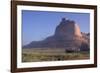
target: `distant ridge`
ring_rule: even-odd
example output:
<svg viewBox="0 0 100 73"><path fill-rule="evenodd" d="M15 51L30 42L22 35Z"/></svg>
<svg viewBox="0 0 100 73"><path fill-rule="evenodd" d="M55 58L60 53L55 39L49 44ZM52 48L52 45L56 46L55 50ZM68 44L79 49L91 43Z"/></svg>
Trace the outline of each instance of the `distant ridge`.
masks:
<svg viewBox="0 0 100 73"><path fill-rule="evenodd" d="M84 33L80 31L80 28L76 22L71 20L67 20L64 18L63 17L60 23L56 28L55 30L55 34L52 36L50 36L46 38L42 41L33 41L30 43L22 47L25 48L52 48L50 49L57 48L64 48L64 49L76 51L76 50L79 51L77 50L82 51L89 51L90 47L89 45L90 41L89 43L90 37L89 39L90 35L91 34Z"/></svg>

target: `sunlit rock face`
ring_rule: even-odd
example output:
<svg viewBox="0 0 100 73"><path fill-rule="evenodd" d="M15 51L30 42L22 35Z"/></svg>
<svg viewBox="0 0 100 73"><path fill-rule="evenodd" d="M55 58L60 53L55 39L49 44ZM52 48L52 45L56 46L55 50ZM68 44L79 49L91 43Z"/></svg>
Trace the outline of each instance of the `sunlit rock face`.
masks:
<svg viewBox="0 0 100 73"><path fill-rule="evenodd" d="M69 20L65 20L67 19L63 18L59 25L57 27L55 31L55 36L63 36L68 38L69 36L69 38L78 37L82 37L79 26L77 25L75 21Z"/></svg>
<svg viewBox="0 0 100 73"><path fill-rule="evenodd" d="M50 49L55 48L63 48L67 50L71 50L76 51L76 50L80 51L80 50L84 51L85 50L89 50L89 36L88 38L87 34L81 32L80 29L80 28L76 22L68 19L67 21L65 18L62 18L58 26L56 27L55 32L53 36L50 36L46 38L42 41L33 41L27 45L23 46L23 48L52 48Z"/></svg>
<svg viewBox="0 0 100 73"><path fill-rule="evenodd" d="M81 38L82 36L80 31L80 27L74 22L76 21L68 20L64 19L66 18L62 18L62 20L58 26L57 27L55 31L55 36L58 36L67 37L67 39Z"/></svg>

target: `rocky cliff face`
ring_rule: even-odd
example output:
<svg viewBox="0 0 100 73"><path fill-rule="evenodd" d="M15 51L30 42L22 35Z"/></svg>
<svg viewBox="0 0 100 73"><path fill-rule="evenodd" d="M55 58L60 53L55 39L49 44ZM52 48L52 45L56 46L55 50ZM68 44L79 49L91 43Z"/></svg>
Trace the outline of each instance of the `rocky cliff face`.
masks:
<svg viewBox="0 0 100 73"><path fill-rule="evenodd" d="M55 36L59 36L70 37L68 36L77 37L75 36L79 37L82 37L79 26L74 22L76 21L67 20L64 18L63 18L59 25L57 27L55 31Z"/></svg>
<svg viewBox="0 0 100 73"><path fill-rule="evenodd" d="M89 37L88 36L90 35L81 32L80 29L80 28L76 23L75 21L67 20L64 18L63 17L60 23L56 28L55 33L54 35L46 38L45 40L41 41L36 41L38 42L34 41L33 41L27 45L23 46L23 48L52 48L50 49L55 48L63 48L67 50L80 51L80 50L84 51L85 49L85 51L89 50Z"/></svg>

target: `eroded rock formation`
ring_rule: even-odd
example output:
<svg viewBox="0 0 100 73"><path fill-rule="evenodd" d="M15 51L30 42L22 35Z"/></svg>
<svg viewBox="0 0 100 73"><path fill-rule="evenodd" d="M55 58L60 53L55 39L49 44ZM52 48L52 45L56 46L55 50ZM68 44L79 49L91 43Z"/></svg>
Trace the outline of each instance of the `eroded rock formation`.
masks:
<svg viewBox="0 0 100 73"><path fill-rule="evenodd" d="M88 35L84 33L84 35L80 30L80 28L76 22L71 20L67 20L64 18L63 17L59 25L56 27L55 32L53 36L48 37L42 41L33 41L27 45L23 46L23 48L52 48L50 49L55 48L63 48L69 50L76 51L80 51L80 50L84 51L85 50L89 50L89 38L90 37L86 36ZM87 39L86 37L87 37L88 37Z"/></svg>

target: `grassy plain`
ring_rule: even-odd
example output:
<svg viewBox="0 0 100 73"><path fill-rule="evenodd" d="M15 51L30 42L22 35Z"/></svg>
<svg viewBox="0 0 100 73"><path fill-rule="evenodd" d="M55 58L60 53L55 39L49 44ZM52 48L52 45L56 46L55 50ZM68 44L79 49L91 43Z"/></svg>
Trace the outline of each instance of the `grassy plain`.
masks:
<svg viewBox="0 0 100 73"><path fill-rule="evenodd" d="M57 48L52 49L48 48L33 48L31 49L22 49L22 62L34 62L47 61L57 61L70 60L80 60L89 59L90 58L89 53L90 52L77 52L67 53L66 54L65 49Z"/></svg>

